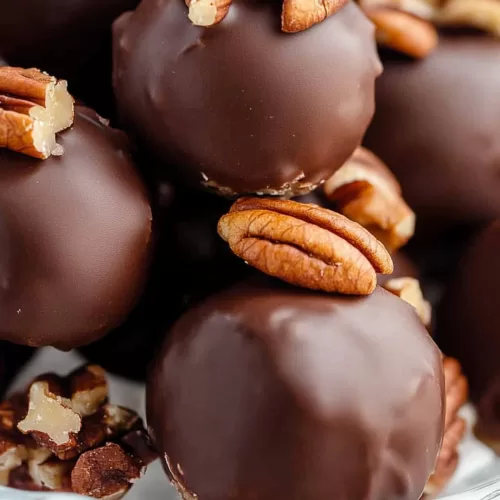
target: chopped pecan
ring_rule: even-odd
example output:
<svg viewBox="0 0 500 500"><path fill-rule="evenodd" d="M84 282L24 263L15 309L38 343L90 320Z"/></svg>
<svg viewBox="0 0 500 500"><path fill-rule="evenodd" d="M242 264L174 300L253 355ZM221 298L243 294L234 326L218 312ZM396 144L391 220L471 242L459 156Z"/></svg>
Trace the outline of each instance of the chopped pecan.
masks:
<svg viewBox="0 0 500 500"><path fill-rule="evenodd" d="M211 26L220 23L226 16L229 10L232 0L186 0L186 4L189 8L189 18L194 25L203 26Z"/></svg>
<svg viewBox="0 0 500 500"><path fill-rule="evenodd" d="M303 31L322 21L337 12L347 4L347 0L284 0L282 11L282 31L288 33L294 33Z"/></svg>
<svg viewBox="0 0 500 500"><path fill-rule="evenodd" d="M82 418L71 409L71 401L52 392L48 382L39 381L32 384L29 391L29 406L27 416L16 426L22 433L32 435L39 445L54 451L61 451L74 448L77 442L76 437L82 427Z"/></svg>
<svg viewBox="0 0 500 500"><path fill-rule="evenodd" d="M72 489L76 493L102 499L120 499L141 476L141 466L120 447L116 444L107 444L106 446L86 452L80 456L71 474Z"/></svg>
<svg viewBox="0 0 500 500"><path fill-rule="evenodd" d="M437 30L433 24L410 13L400 10L380 7L365 10L366 14L376 27L376 36L378 44L386 46L415 58L422 58L426 56L434 50L438 43L438 35Z"/></svg>
<svg viewBox="0 0 500 500"><path fill-rule="evenodd" d="M336 208L350 219L362 225L378 238L386 247L391 252L400 248L413 236L415 227L415 214L408 206L402 197L401 188L395 177L384 163L372 153L364 148L359 147L345 164L329 179L325 182L323 189L327 198L335 204Z"/></svg>
<svg viewBox="0 0 500 500"><path fill-rule="evenodd" d="M108 395L108 386L105 372L100 366L94 365L87 365L69 375L72 409L81 416L84 417L94 414L107 401Z"/></svg>
<svg viewBox="0 0 500 500"><path fill-rule="evenodd" d="M383 287L388 291L405 301L414 307L423 324L428 327L431 323L432 309L430 303L424 298L419 281L413 278L396 278L386 282Z"/></svg>
<svg viewBox="0 0 500 500"><path fill-rule="evenodd" d="M56 134L72 125L74 113L74 102L67 90L67 85L65 81L60 81L36 69L27 69L8 67L0 67L0 146L41 159L47 159L51 154L58 155L63 153L61 146L56 143Z"/></svg>
<svg viewBox="0 0 500 500"><path fill-rule="evenodd" d="M218 233L227 242L234 253L261 271L295 285L307 288L346 294L364 295L372 293L376 286L376 273L389 274L393 271L392 260L384 246L373 236L358 224L335 212L313 205L276 199L242 198L234 203L229 213L221 218L218 225Z"/></svg>

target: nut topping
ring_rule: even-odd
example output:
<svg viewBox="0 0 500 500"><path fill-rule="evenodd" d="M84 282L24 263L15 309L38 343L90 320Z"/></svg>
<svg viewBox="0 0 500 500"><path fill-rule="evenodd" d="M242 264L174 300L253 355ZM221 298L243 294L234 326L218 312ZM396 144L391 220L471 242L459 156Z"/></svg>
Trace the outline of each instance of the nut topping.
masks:
<svg viewBox="0 0 500 500"><path fill-rule="evenodd" d="M38 377L30 386L28 391L14 396L0 405L0 484L33 491L70 491L97 498L121 498L141 475L146 466L156 459L156 453L139 416L131 410L107 403L108 393L105 372L101 367L89 365L72 372L66 377L49 374Z"/></svg>
<svg viewBox="0 0 500 500"><path fill-rule="evenodd" d="M402 197L400 185L394 176L382 161L365 148L359 147L345 164L329 179L325 183L323 188L326 196L342 214L366 228L373 234L392 252L400 248L413 236L415 227L415 216Z"/></svg>
<svg viewBox="0 0 500 500"><path fill-rule="evenodd" d="M347 0L284 0L282 12L282 31L288 33L294 33L306 30L316 24L321 22L338 11L347 4Z"/></svg>
<svg viewBox="0 0 500 500"><path fill-rule="evenodd" d="M122 498L130 488L141 476L141 469L135 460L125 453L121 447L111 443L103 447L84 453L78 460L71 474L71 481L74 492L96 498L111 500Z"/></svg>
<svg viewBox="0 0 500 500"><path fill-rule="evenodd" d="M25 434L37 434L40 440L47 441L47 447L73 447L75 442L75 436L80 431L82 423L80 416L71 409L71 402L66 399L52 393L47 382L36 382L31 385L29 393L29 409L25 419L18 423L18 429Z"/></svg>
<svg viewBox="0 0 500 500"><path fill-rule="evenodd" d="M421 289L419 281L413 278L399 278L390 280L383 286L387 290L413 306L425 326L430 326L432 313L431 306L429 302L425 300Z"/></svg>
<svg viewBox="0 0 500 500"><path fill-rule="evenodd" d="M186 0L186 4L189 8L189 18L194 25L201 26L211 26L219 23L226 17L232 0Z"/></svg>
<svg viewBox="0 0 500 500"><path fill-rule="evenodd" d="M45 159L52 155L63 155L62 147L56 143L55 134L71 126L73 122L74 108L74 102L67 90L67 83L56 79L36 69L27 69L8 67L0 67L0 147L4 147L36 158Z"/></svg>
<svg viewBox="0 0 500 500"><path fill-rule="evenodd" d="M376 287L377 273L390 274L393 269L392 260L383 245L373 236L358 224L335 212L313 205L276 199L242 198L234 203L229 213L220 219L218 229L220 236L229 243L231 249L235 254L263 272L295 285L311 289L357 295L366 295L372 293Z"/></svg>
<svg viewBox="0 0 500 500"><path fill-rule="evenodd" d="M294 33L306 30L316 24L321 22L328 17L334 14L347 4L347 0L283 0L283 4L281 20L282 31L288 33ZM215 25L219 23L225 18L229 11L232 0L185 0L189 10L188 17L194 25L207 27Z"/></svg>
<svg viewBox="0 0 500 500"><path fill-rule="evenodd" d="M434 50L438 43L438 34L436 28L429 22L403 10L398 10L387 8L372 8L365 11L367 15L376 27L376 38L378 43L416 58L422 58L426 56Z"/></svg>

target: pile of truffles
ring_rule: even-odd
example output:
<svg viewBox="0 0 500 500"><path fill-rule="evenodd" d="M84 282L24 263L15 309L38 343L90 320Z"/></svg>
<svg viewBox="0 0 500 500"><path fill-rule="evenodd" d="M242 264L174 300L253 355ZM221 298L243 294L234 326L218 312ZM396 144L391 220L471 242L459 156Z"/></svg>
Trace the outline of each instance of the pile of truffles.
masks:
<svg viewBox="0 0 500 500"><path fill-rule="evenodd" d="M500 148L495 137L500 125L500 2L496 0L185 0L17 0L5 8L0 34L0 397L0 485L23 490L69 492L107 500L122 498L157 456L163 463L166 490L170 480L184 500L430 500L442 494L455 474L466 429L462 410L469 397L477 410L476 436L500 454L500 365L495 358L500 329L497 324L500 236ZM42 374L21 392L9 393L9 384L38 349L50 346L63 351L77 350L90 363L66 376ZM147 430L137 412L108 403L106 371L146 384Z"/></svg>

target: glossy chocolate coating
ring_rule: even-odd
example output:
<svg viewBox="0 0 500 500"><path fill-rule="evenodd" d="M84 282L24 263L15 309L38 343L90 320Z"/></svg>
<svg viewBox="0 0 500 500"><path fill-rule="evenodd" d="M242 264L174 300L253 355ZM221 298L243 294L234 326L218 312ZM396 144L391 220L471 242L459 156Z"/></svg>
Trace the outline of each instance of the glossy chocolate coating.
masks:
<svg viewBox="0 0 500 500"><path fill-rule="evenodd" d="M166 331L189 307L203 299L230 286L252 272L252 268L235 256L217 233L217 224L220 217L229 211L231 202L213 194L180 189L171 190L169 186L162 184L158 190L161 198L160 212L156 218L159 240L156 246L155 257L146 288L140 302L125 323L97 342L80 349L87 359L102 366L108 371L133 379L144 381L149 364L156 354ZM166 192L168 200L163 200Z"/></svg>
<svg viewBox="0 0 500 500"><path fill-rule="evenodd" d="M175 175L183 181L199 187L206 184L227 194L265 191L271 194L309 191L313 185L328 177L342 165L359 143L373 114L374 102L374 81L381 69L373 39L373 27L352 2L323 22L299 34L287 34L280 31L280 1L233 0L228 16L219 24L208 28L194 26L188 18L187 8L183 0L144 0L134 13L126 13L114 24L114 86L120 115L126 127L143 145L161 161L161 173L165 176Z"/></svg>
<svg viewBox="0 0 500 500"><path fill-rule="evenodd" d="M7 59L11 64L23 67L37 67L59 78L68 79L71 93L103 112L110 112L112 102L111 81L111 23L122 13L135 7L140 0L9 0L2 3L2 13L0 21L0 55Z"/></svg>
<svg viewBox="0 0 500 500"><path fill-rule="evenodd" d="M6 150L0 151L0 339L33 346L53 345L65 350L94 341L122 322L135 304L142 289L149 260L151 233L151 211L144 185L136 172L125 135L104 125L92 110L77 106L74 127L58 135L65 152L62 157L52 157L44 161Z"/></svg>
<svg viewBox="0 0 500 500"><path fill-rule="evenodd" d="M500 124L500 40L481 34L449 34L441 34L439 46L432 54L420 61L412 60L395 55L384 57L384 72L376 86L377 113L365 139L366 146L383 159L394 172L401 184L405 198L417 215L417 236L465 225L477 226L500 215L500 144L497 137Z"/></svg>
<svg viewBox="0 0 500 500"><path fill-rule="evenodd" d="M354 500L415 500L419 497L434 466L443 431L443 388L441 355L410 306L380 288L367 298L355 298L318 294L273 283L269 285L241 285L215 296L183 316L175 326L153 366L148 387L148 423L167 472L180 488L195 494L199 500L245 499L262 500L288 499L293 500L339 498Z"/></svg>
<svg viewBox="0 0 500 500"><path fill-rule="evenodd" d="M500 415L497 410L500 406L500 365L499 361L500 339L500 324L499 320L500 298L498 285L500 281L500 221L496 221L481 232L472 243L461 261L455 278L448 288L438 319L437 339L445 354L458 358L469 381L471 400L480 405L481 416L491 421L496 427L496 437L500 439Z"/></svg>

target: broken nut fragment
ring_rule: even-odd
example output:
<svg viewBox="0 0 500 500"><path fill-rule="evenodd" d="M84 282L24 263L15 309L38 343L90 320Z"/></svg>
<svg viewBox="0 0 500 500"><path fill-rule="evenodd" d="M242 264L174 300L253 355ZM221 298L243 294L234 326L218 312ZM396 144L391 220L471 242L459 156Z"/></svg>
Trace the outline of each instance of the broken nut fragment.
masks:
<svg viewBox="0 0 500 500"><path fill-rule="evenodd" d="M316 24L321 22L341 9L347 4L347 0L284 0L282 11L282 31L288 33L294 33L306 30Z"/></svg>
<svg viewBox="0 0 500 500"><path fill-rule="evenodd" d="M433 24L406 11L382 7L366 9L365 12L369 19L373 22L376 27L376 36L377 42L381 45L386 46L415 58L423 58L432 52L436 47L438 43L438 34L437 30Z"/></svg>
<svg viewBox="0 0 500 500"><path fill-rule="evenodd" d="M108 395L108 386L105 371L100 366L94 365L88 365L72 373L69 377L71 385L70 389L72 409L81 416L85 417L96 413L101 406L107 401Z"/></svg>
<svg viewBox="0 0 500 500"><path fill-rule="evenodd" d="M10 67L0 67L0 147L4 147L36 158L45 159L52 155L59 155L63 153L61 146L56 143L56 134L72 125L74 114L74 101L67 89L67 83L56 79L36 69L26 69Z"/></svg>
<svg viewBox="0 0 500 500"><path fill-rule="evenodd" d="M29 391L29 407L28 412L24 420L20 421L17 426L22 433L33 435L39 444L50 449L63 449L76 447L76 436L80 431L82 424L81 417L71 409L71 402L55 394L50 391L48 382L39 381L32 384Z"/></svg>
<svg viewBox="0 0 500 500"><path fill-rule="evenodd" d="M391 253L407 243L413 235L415 228L415 215L403 199L400 186L395 177L381 160L365 148L359 147L345 164L330 178L325 182L323 189L326 196L342 214L366 228L382 242Z"/></svg>
<svg viewBox="0 0 500 500"><path fill-rule="evenodd" d="M358 224L335 212L313 205L276 199L254 198L241 198L233 204L229 213L221 218L218 225L219 235L227 242L234 253L261 271L295 285L311 289L357 295L367 295L374 291L377 281L377 273L390 274L393 270L392 259L383 245L372 235Z"/></svg>
<svg viewBox="0 0 500 500"><path fill-rule="evenodd" d="M86 452L80 456L71 474L71 483L74 492L79 494L101 499L121 499L130 488L141 476L141 466L131 457L118 445L111 443L100 448Z"/></svg>
<svg viewBox="0 0 500 500"><path fill-rule="evenodd" d="M282 14L281 19L282 31L288 33L294 33L303 31L322 21L335 13L347 4L348 0L283 0ZM185 0L186 4L189 8L189 12L188 17L194 25L208 27L213 26L221 22L227 16L232 0Z"/></svg>
<svg viewBox="0 0 500 500"><path fill-rule="evenodd" d="M500 2L497 0L448 0L436 14L434 19L437 24L445 26L464 26L476 28L492 34L496 36L500 36Z"/></svg>
<svg viewBox="0 0 500 500"><path fill-rule="evenodd" d="M194 25L207 27L215 25L221 22L226 16L229 10L232 0L186 0L186 4L189 8L189 18Z"/></svg>
<svg viewBox="0 0 500 500"><path fill-rule="evenodd" d="M430 303L425 300L418 280L413 278L396 278L388 281L384 284L383 288L405 301L414 307L423 324L427 327L431 325L432 309Z"/></svg>

